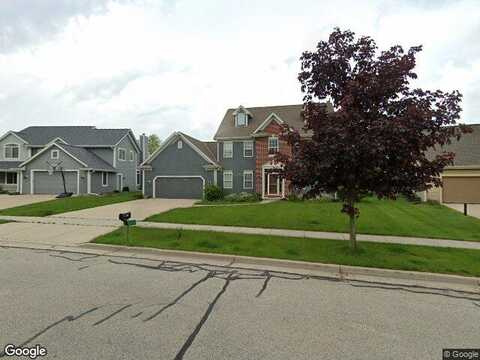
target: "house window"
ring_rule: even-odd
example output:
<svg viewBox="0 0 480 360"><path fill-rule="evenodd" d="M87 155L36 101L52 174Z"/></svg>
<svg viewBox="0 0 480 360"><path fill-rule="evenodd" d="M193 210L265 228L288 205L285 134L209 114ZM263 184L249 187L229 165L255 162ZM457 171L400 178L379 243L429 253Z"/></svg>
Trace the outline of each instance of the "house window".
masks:
<svg viewBox="0 0 480 360"><path fill-rule="evenodd" d="M13 173L10 172L6 173L6 184L13 184L11 185L17 184L17 173Z"/></svg>
<svg viewBox="0 0 480 360"><path fill-rule="evenodd" d="M122 161L125 161L126 159L126 150L124 149L118 149L118 159Z"/></svg>
<svg viewBox="0 0 480 360"><path fill-rule="evenodd" d="M11 185L17 184L17 173L5 172L0 172L0 184L9 184L7 185L13 184Z"/></svg>
<svg viewBox="0 0 480 360"><path fill-rule="evenodd" d="M51 159L54 160L58 160L59 158L59 150L52 150L51 153Z"/></svg>
<svg viewBox="0 0 480 360"><path fill-rule="evenodd" d="M244 147L244 157L253 157L253 141L249 140L250 141L244 141L243 145Z"/></svg>
<svg viewBox="0 0 480 360"><path fill-rule="evenodd" d="M102 186L108 186L108 173L106 172L102 172Z"/></svg>
<svg viewBox="0 0 480 360"><path fill-rule="evenodd" d="M223 158L233 158L233 142L224 142L223 147Z"/></svg>
<svg viewBox="0 0 480 360"><path fill-rule="evenodd" d="M253 189L253 171L251 170L245 170L243 173L243 188L246 189Z"/></svg>
<svg viewBox="0 0 480 360"><path fill-rule="evenodd" d="M231 170L227 170L223 172L223 188L226 189L232 189L233 187L233 173Z"/></svg>
<svg viewBox="0 0 480 360"><path fill-rule="evenodd" d="M182 149L183 147L183 143L180 139L177 143L177 147L178 149Z"/></svg>
<svg viewBox="0 0 480 360"><path fill-rule="evenodd" d="M134 153L131 149L129 154L130 156L129 157L129 161L134 161Z"/></svg>
<svg viewBox="0 0 480 360"><path fill-rule="evenodd" d="M19 157L19 145L17 144L6 144L4 147L4 158L7 159L18 159Z"/></svg>
<svg viewBox="0 0 480 360"><path fill-rule="evenodd" d="M243 112L238 112L235 116L235 126L238 127L243 127L247 126L247 114Z"/></svg>
<svg viewBox="0 0 480 360"><path fill-rule="evenodd" d="M279 146L278 137L274 136L268 138L268 153L270 154L274 154L278 152L279 150Z"/></svg>
<svg viewBox="0 0 480 360"><path fill-rule="evenodd" d="M142 171L138 170L136 172L136 185L139 186L141 182L141 172Z"/></svg>

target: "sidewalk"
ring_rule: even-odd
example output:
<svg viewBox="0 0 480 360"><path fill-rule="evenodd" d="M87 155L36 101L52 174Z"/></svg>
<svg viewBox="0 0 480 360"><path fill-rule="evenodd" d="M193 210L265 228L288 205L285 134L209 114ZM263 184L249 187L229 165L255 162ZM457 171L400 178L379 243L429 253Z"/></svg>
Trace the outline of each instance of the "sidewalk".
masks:
<svg viewBox="0 0 480 360"><path fill-rule="evenodd" d="M149 222L138 221L137 225L143 227L165 229L176 229L193 230L247 234L255 234L277 236L322 239L345 240L349 240L349 234L345 233L311 231L278 229L223 226L186 224ZM480 242L463 241L453 240L410 237L379 235L371 235L359 234L356 238L360 241L364 241L382 243L388 243L431 246L452 248L475 249L480 250ZM58 217L28 217L6 216L0 216L0 219L14 221L22 223L57 224L64 225L99 226L115 228L123 225L119 220L100 219L94 219Z"/></svg>

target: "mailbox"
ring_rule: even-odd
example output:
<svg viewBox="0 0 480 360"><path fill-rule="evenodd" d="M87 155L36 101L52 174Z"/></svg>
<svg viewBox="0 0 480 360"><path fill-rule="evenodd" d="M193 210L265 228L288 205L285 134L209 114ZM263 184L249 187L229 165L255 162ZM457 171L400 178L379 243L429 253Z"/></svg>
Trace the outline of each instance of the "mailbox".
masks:
<svg viewBox="0 0 480 360"><path fill-rule="evenodd" d="M121 221L126 225L128 225L128 221L131 217L131 212L128 212L124 213L120 213L118 217L120 221Z"/></svg>

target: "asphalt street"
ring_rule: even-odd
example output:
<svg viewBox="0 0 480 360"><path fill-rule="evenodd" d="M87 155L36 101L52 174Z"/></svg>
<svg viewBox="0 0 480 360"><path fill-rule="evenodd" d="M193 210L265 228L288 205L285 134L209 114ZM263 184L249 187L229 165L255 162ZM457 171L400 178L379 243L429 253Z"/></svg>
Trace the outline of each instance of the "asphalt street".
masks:
<svg viewBox="0 0 480 360"><path fill-rule="evenodd" d="M442 349L454 347L480 348L480 293L454 291L437 288L391 285L386 282L352 281L348 282L289 273L194 264L35 250L1 247L0 255L0 355L7 344L28 347L38 344L48 349L46 358L67 359L271 359L441 359Z"/></svg>

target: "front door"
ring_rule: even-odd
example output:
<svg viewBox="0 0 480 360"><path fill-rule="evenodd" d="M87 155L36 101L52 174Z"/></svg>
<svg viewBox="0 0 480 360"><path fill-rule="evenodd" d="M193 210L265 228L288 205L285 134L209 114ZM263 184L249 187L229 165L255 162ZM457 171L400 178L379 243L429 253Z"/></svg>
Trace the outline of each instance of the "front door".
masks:
<svg viewBox="0 0 480 360"><path fill-rule="evenodd" d="M117 174L117 189L118 191L122 191L123 187L123 175L121 174Z"/></svg>
<svg viewBox="0 0 480 360"><path fill-rule="evenodd" d="M280 196L282 193L282 188L283 182L278 172L274 171L266 171L266 194L269 196Z"/></svg>

